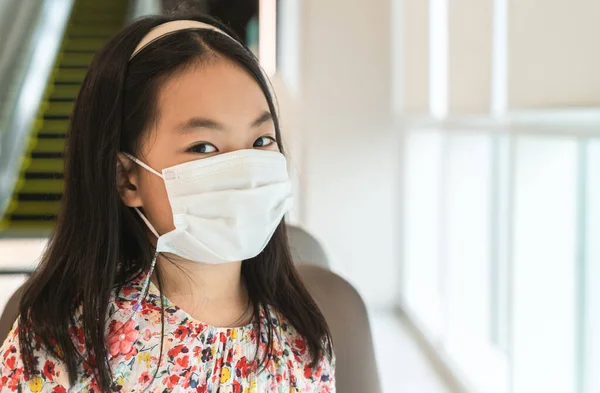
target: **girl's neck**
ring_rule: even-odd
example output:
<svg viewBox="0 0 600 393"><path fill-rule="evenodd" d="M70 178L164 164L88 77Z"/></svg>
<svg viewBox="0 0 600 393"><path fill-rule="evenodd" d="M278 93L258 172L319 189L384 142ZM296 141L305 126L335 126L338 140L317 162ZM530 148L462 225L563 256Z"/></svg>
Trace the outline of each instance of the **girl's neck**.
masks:
<svg viewBox="0 0 600 393"><path fill-rule="evenodd" d="M246 289L241 274L242 261L216 265L202 264L180 258L172 254L164 255L160 254L157 261L157 267L160 278L162 295L197 320L218 327L232 327L244 325L250 322L252 314ZM156 271L151 278L154 283L158 285Z"/></svg>

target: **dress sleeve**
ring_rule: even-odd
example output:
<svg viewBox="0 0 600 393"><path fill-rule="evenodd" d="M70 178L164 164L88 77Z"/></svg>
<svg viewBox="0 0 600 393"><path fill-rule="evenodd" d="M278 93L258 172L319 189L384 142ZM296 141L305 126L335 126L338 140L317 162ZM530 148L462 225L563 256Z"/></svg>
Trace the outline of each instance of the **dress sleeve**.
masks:
<svg viewBox="0 0 600 393"><path fill-rule="evenodd" d="M19 329L17 320L0 349L0 393L9 392L36 393L41 392L64 393L68 392L68 375L63 365L53 358L49 358L44 351L36 346L34 356L37 360L37 367L38 371L35 375L28 379L25 378L24 369L19 343Z"/></svg>

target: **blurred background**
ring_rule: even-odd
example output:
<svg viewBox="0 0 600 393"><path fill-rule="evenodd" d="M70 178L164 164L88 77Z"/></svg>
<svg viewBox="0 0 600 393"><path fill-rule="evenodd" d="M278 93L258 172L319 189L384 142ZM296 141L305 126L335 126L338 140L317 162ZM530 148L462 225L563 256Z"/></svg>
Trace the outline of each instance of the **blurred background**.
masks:
<svg viewBox="0 0 600 393"><path fill-rule="evenodd" d="M259 58L278 95L284 135L298 202L288 221L310 232L323 246L331 269L352 283L368 306L383 392L456 393L600 393L600 205L600 58L597 41L600 36L600 2L593 0L213 0L198 1L154 0L0 0L0 308L34 268L55 218L63 186L62 155L68 119L79 86L94 53L128 21L147 14L163 13L183 6L213 15L230 25Z"/></svg>

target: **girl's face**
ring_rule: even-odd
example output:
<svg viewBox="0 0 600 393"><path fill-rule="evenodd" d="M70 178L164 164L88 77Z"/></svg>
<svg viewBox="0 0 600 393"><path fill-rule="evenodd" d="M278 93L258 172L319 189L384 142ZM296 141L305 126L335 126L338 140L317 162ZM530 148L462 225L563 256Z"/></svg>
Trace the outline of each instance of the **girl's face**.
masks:
<svg viewBox="0 0 600 393"><path fill-rule="evenodd" d="M274 125L267 101L257 82L241 67L230 61L217 57L200 65L192 66L170 78L160 90L157 103L158 115L156 123L141 141L141 151L137 152L138 158L160 173L165 168L215 155L242 149L278 150ZM160 235L175 229L171 209L163 179L140 167L122 155L118 158L124 170L119 172L118 183L121 198L127 206L141 208Z"/></svg>

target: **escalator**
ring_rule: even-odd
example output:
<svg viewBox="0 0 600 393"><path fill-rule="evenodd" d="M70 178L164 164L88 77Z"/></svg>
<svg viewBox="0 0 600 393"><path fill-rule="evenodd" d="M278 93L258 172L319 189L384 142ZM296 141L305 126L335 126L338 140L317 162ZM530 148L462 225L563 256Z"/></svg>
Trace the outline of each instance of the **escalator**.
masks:
<svg viewBox="0 0 600 393"><path fill-rule="evenodd" d="M0 221L0 236L38 236L47 234L52 228L57 216L64 183L63 154L69 119L78 92L92 58L111 36L121 29L125 21L129 3L124 0L75 0L65 33L36 118L33 124L27 151L21 162L19 178L12 196L4 215Z"/></svg>

